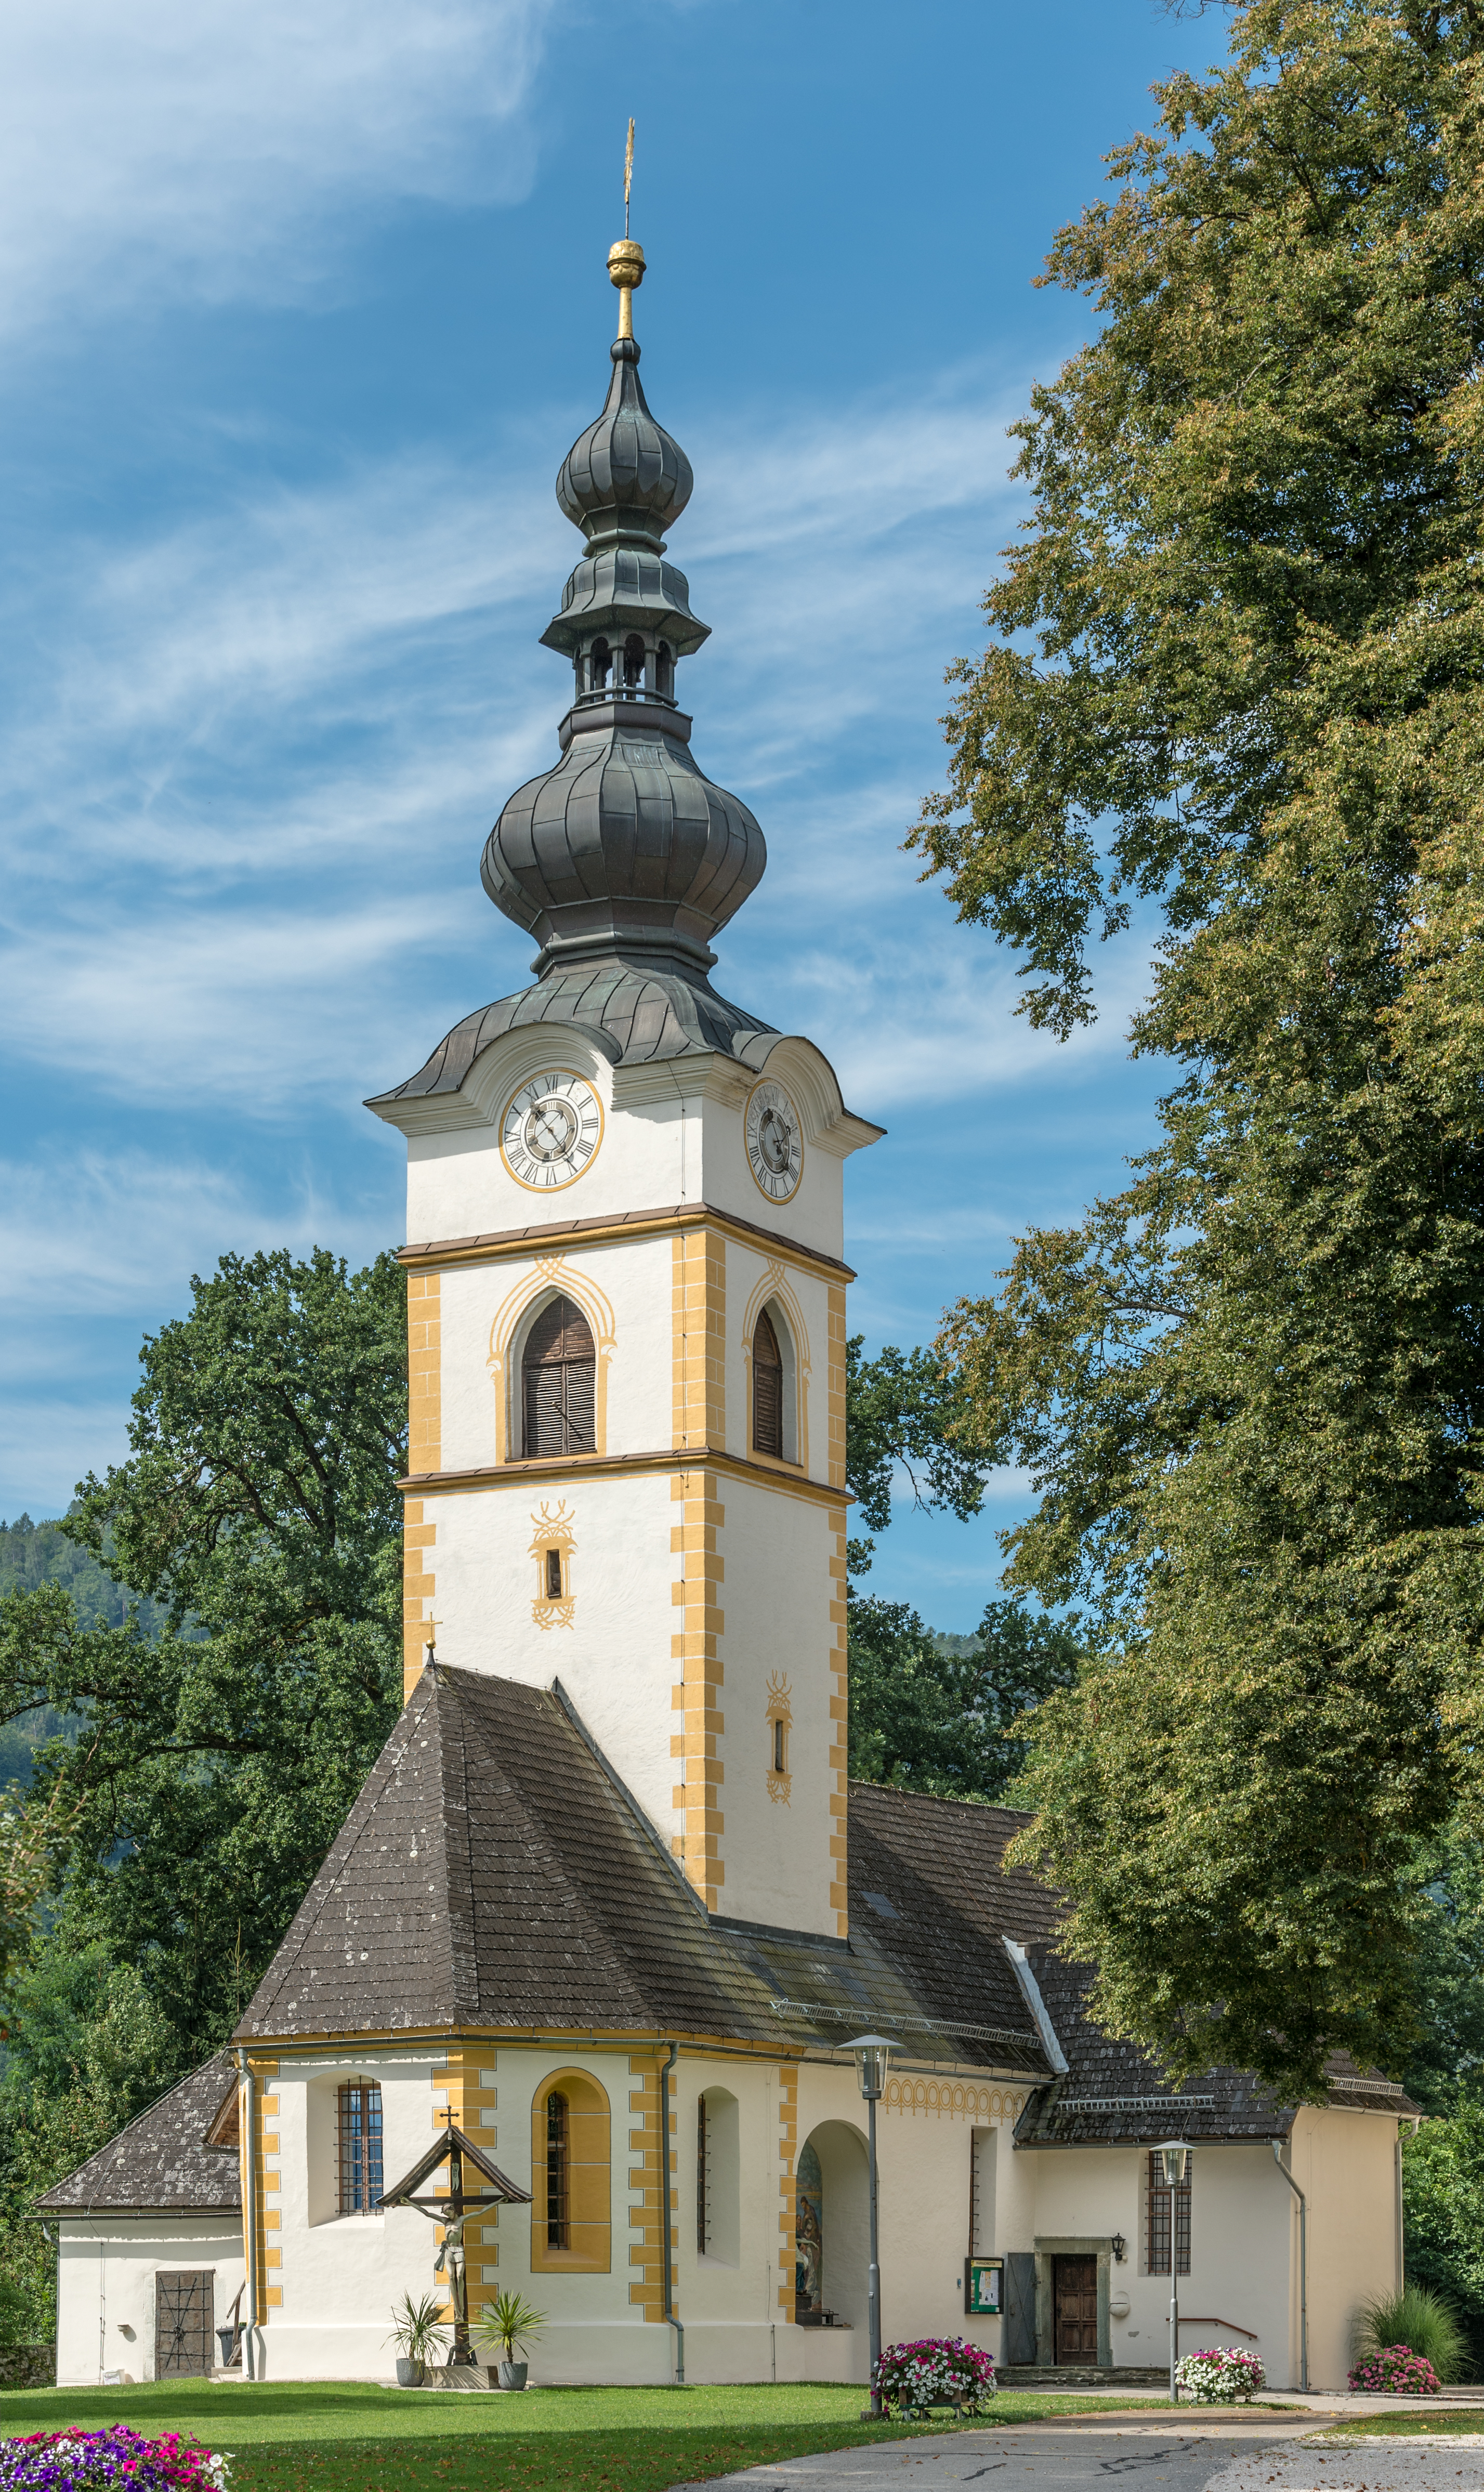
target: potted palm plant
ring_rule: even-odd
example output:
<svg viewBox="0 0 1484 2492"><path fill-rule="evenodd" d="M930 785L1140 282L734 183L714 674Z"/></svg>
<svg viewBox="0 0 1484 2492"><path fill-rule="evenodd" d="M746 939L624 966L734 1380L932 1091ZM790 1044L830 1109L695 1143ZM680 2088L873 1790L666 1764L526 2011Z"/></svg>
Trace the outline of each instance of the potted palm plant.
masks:
<svg viewBox="0 0 1484 2492"><path fill-rule="evenodd" d="M497 2369L497 2386L502 2389L523 2389L526 2386L528 2363L516 2358L516 2346L538 2334L545 2324L547 2315L529 2304L517 2293L501 2292L492 2302L486 2302L477 2329L481 2339L501 2349Z"/></svg>
<svg viewBox="0 0 1484 2492"><path fill-rule="evenodd" d="M409 2292L391 2312L393 2327L387 2341L398 2347L396 2373L399 2387L423 2386L429 2366L446 2352L447 2332L438 2299L430 2293L415 2303Z"/></svg>

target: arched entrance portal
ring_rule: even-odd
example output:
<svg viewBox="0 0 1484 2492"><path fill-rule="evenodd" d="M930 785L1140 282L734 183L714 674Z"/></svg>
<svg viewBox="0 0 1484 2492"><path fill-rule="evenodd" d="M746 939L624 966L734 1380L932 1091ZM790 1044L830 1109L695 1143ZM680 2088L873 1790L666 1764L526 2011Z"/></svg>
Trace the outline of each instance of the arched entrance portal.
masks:
<svg viewBox="0 0 1484 2492"><path fill-rule="evenodd" d="M851 2123L834 2121L820 2123L808 2137L799 2155L796 2180L795 2316L799 2325L818 2326L843 2323L864 2329L867 2326L867 2267L869 2251L869 2173L865 2138Z"/></svg>

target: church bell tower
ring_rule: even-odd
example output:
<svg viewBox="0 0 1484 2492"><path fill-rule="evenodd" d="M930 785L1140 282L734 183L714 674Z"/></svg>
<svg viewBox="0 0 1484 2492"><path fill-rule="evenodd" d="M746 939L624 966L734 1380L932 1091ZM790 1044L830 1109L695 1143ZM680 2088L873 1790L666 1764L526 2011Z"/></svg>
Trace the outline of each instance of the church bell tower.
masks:
<svg viewBox="0 0 1484 2492"><path fill-rule="evenodd" d="M754 1925L845 1936L846 1747L844 1158L880 1131L848 1113L826 1056L727 1001L711 986L712 940L761 879L765 841L748 806L702 776L676 695L677 669L709 637L665 542L693 491L690 461L647 408L631 313L644 253L626 240L608 253L621 309L607 403L562 462L556 498L585 542L543 641L573 668L556 764L511 795L487 842L481 875L490 899L538 943L533 985L460 1022L415 1076L367 1104L406 1135L411 1437L405 1508L405 1674L410 1690L431 1647L447 1664L558 1690L711 1914Z"/></svg>

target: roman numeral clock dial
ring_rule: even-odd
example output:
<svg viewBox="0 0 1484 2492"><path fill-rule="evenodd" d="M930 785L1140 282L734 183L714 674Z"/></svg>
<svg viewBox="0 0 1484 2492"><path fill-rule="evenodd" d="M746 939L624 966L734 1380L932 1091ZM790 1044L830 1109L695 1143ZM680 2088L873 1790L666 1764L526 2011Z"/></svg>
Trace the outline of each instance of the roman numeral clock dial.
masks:
<svg viewBox="0 0 1484 2492"><path fill-rule="evenodd" d="M586 1171L602 1142L604 1123L601 1102L589 1083L574 1072L554 1071L538 1075L524 1084L510 1101L501 1119L501 1154L513 1177L534 1191L552 1191L569 1185Z"/></svg>
<svg viewBox="0 0 1484 2492"><path fill-rule="evenodd" d="M787 1093L776 1082L757 1083L750 1095L745 1117L746 1149L751 1172L761 1192L773 1202L788 1201L797 1190L803 1171L802 1132L798 1112Z"/></svg>

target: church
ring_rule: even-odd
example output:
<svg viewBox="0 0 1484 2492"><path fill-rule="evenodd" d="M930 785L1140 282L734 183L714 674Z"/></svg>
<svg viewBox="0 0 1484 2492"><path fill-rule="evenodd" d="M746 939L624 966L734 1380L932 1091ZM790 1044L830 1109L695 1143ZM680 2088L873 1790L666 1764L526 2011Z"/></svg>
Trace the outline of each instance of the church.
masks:
<svg viewBox="0 0 1484 2492"><path fill-rule="evenodd" d="M236 2380L391 2379L393 2305L437 2294L452 2356L439 2386L487 2386L484 2305L511 2291L544 2314L524 2341L532 2384L867 2381L868 2153L852 2039L873 2032L893 2045L878 2116L882 2336L967 2335L1016 2380L1056 2371L1153 2385L1169 2363L1171 2284L1180 2292L1180 2351L1221 2341L1258 2352L1272 2385L1343 2386L1354 2305L1401 2278L1401 2130L1416 2114L1399 2088L1337 2064L1324 2105L1283 2106L1239 2071L1216 2070L1176 2090L1087 2013L1088 1970L1056 1954L1057 1898L1003 1858L1015 1815L847 1781L845 1159L883 1134L846 1103L826 1052L723 998L712 945L764 873L764 837L748 805L702 776L678 678L709 636L666 545L693 491L688 459L647 407L632 313L644 254L627 241L608 255L620 312L606 404L562 462L556 497L583 543L543 643L572 669L555 763L508 799L483 852L486 893L536 944L532 984L459 1023L412 1076L367 1104L406 1137L410 1438L405 1495L404 1710L229 2044L39 2202L59 2250L58 2381L81 2384L210 2372ZM1193 2150L1174 2184L1152 2149L1174 2137Z"/></svg>

